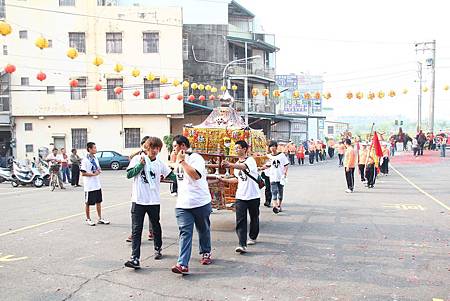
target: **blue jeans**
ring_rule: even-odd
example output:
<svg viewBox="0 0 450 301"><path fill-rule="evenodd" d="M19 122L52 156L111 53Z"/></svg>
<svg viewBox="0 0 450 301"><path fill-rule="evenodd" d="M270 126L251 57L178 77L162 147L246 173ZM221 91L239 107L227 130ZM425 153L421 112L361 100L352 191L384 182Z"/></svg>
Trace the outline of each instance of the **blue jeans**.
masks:
<svg viewBox="0 0 450 301"><path fill-rule="evenodd" d="M446 144L441 144L441 151L440 155L441 157L445 157L446 155Z"/></svg>
<svg viewBox="0 0 450 301"><path fill-rule="evenodd" d="M61 171L63 180L63 182L66 182L66 176L67 178L67 182L71 182L70 171L69 167L62 167Z"/></svg>
<svg viewBox="0 0 450 301"><path fill-rule="evenodd" d="M179 232L179 255L177 263L183 266L188 266L190 260L192 248L193 228L195 223L199 238L199 253L202 254L211 252L211 243L210 220L209 218L212 211L212 206L210 202L209 204L197 208L187 209L176 208L175 210Z"/></svg>
<svg viewBox="0 0 450 301"><path fill-rule="evenodd" d="M276 201L278 200L282 201L283 200L283 196L284 186L279 183L281 182L271 182L271 189L272 197L272 201Z"/></svg>

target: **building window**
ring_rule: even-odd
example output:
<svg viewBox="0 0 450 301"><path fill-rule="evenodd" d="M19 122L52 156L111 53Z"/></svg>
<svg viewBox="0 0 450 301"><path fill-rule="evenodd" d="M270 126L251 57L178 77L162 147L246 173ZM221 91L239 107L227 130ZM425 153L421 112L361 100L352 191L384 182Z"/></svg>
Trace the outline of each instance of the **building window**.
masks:
<svg viewBox="0 0 450 301"><path fill-rule="evenodd" d="M59 0L59 6L75 6L75 0Z"/></svg>
<svg viewBox="0 0 450 301"><path fill-rule="evenodd" d="M2 19L6 18L5 2L5 0L0 0L0 18Z"/></svg>
<svg viewBox="0 0 450 301"><path fill-rule="evenodd" d="M76 129L71 129L72 135L72 148L77 149L85 149L87 144L87 129L85 128L74 128Z"/></svg>
<svg viewBox="0 0 450 301"><path fill-rule="evenodd" d="M116 6L117 4L117 0L97 0L97 6Z"/></svg>
<svg viewBox="0 0 450 301"><path fill-rule="evenodd" d="M189 49L188 40L188 36L185 32L185 34L183 34L182 47L183 45L183 60L188 60L189 58Z"/></svg>
<svg viewBox="0 0 450 301"><path fill-rule="evenodd" d="M140 147L140 129L138 128L125 128L125 148L136 148Z"/></svg>
<svg viewBox="0 0 450 301"><path fill-rule="evenodd" d="M19 38L22 39L28 39L28 32L26 30L22 30L20 31L19 32Z"/></svg>
<svg viewBox="0 0 450 301"><path fill-rule="evenodd" d="M55 94L55 86L47 86L47 94Z"/></svg>
<svg viewBox="0 0 450 301"><path fill-rule="evenodd" d="M107 79L107 99L110 100L119 99L123 99L123 92L119 94L115 94L114 89L117 87L122 87L123 89L123 79Z"/></svg>
<svg viewBox="0 0 450 301"><path fill-rule="evenodd" d="M106 33L106 52L109 53L122 53L122 33L120 33L114 32L116 33Z"/></svg>
<svg viewBox="0 0 450 301"><path fill-rule="evenodd" d="M146 53L158 53L159 51L159 33L157 32L144 32L143 35L143 52Z"/></svg>
<svg viewBox="0 0 450 301"><path fill-rule="evenodd" d="M35 150L33 150L33 145L31 144L27 144L25 145L26 151L26 153L31 153Z"/></svg>
<svg viewBox="0 0 450 301"><path fill-rule="evenodd" d="M53 44L52 39L48 39L48 48L52 48Z"/></svg>
<svg viewBox="0 0 450 301"><path fill-rule="evenodd" d="M77 49L77 51L81 53L85 53L86 52L86 48L85 33L83 32L69 32L69 47L71 47Z"/></svg>
<svg viewBox="0 0 450 301"><path fill-rule="evenodd" d="M328 135L334 135L334 127L332 126L328 126L327 129Z"/></svg>
<svg viewBox="0 0 450 301"><path fill-rule="evenodd" d="M0 111L10 111L10 74L4 73L0 78Z"/></svg>
<svg viewBox="0 0 450 301"><path fill-rule="evenodd" d="M21 85L24 86L29 86L29 78L27 77L21 77Z"/></svg>
<svg viewBox="0 0 450 301"><path fill-rule="evenodd" d="M8 55L8 50L7 45L3 45L3 55Z"/></svg>
<svg viewBox="0 0 450 301"><path fill-rule="evenodd" d="M24 123L25 131L32 131L33 129L32 123Z"/></svg>
<svg viewBox="0 0 450 301"><path fill-rule="evenodd" d="M151 81L144 79L144 99L148 99L150 98L149 95L150 92L155 92L155 97L153 98L160 98L160 80L158 79Z"/></svg>
<svg viewBox="0 0 450 301"><path fill-rule="evenodd" d="M85 99L87 96L87 79L86 77L82 77L77 79L78 81L78 86L76 87L70 87L70 90L71 100L76 100Z"/></svg>

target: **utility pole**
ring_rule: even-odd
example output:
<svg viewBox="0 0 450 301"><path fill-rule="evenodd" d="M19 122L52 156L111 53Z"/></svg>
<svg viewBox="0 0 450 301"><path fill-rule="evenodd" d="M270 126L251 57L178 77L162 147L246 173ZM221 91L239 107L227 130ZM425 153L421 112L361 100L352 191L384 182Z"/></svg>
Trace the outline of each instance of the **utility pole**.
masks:
<svg viewBox="0 0 450 301"><path fill-rule="evenodd" d="M420 62L418 62L419 69L418 70L419 85L418 104L418 111L417 128L417 132L419 132L420 131L422 127L421 123L422 117L422 63Z"/></svg>
<svg viewBox="0 0 450 301"><path fill-rule="evenodd" d="M434 133L434 114L435 92L435 69L436 49L436 40L429 42L421 42L415 44L416 49L416 53L421 50L423 54L426 51L432 51L432 58L426 60L427 62L427 66L431 68L432 77L431 82L430 96L429 115L429 131Z"/></svg>

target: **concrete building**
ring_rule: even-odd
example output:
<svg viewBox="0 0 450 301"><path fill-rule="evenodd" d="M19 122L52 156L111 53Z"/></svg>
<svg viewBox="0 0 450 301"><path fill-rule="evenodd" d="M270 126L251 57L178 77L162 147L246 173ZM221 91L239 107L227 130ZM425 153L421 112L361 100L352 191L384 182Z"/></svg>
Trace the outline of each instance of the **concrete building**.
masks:
<svg viewBox="0 0 450 301"><path fill-rule="evenodd" d="M346 132L350 130L350 124L345 122L339 122L335 121L325 120L325 131L324 135L327 137L332 138L332 137L336 138L340 138L342 133Z"/></svg>
<svg viewBox="0 0 450 301"><path fill-rule="evenodd" d="M2 59L2 64L11 63L17 66L17 71L11 75L10 88L12 140L16 143L15 154L19 159L36 156L40 147L74 148L84 150L88 141L96 142L99 150L113 150L126 155L139 146L140 139L145 135L163 136L169 134L173 120L183 116L183 103L176 99L176 95L182 93L182 87L159 83L163 76L169 78L169 83L174 79L183 80L182 43L182 9L178 7L158 7L118 6L118 1L110 0L87 1L83 0L37 0L19 1L9 0L6 9L6 19L13 27L13 33L4 39ZM48 39L49 48L41 50L33 44L40 35ZM72 60L65 56L69 47L75 47L78 51L78 57ZM103 65L95 66L92 62L97 55L104 59ZM42 82L35 77L41 70L48 77ZM70 87L68 82L73 79L78 79L78 87ZM123 72L114 71L115 64L123 64ZM135 77L130 74L134 68L140 70L140 75ZM157 76L153 81L145 78L150 72ZM117 87L123 87L123 93L117 94L113 91ZM93 89L98 83L102 86L101 92ZM149 99L149 92L155 92L155 99ZM163 98L166 93L172 96L167 100ZM133 93L137 90L141 93L137 98ZM2 104L8 103L2 94Z"/></svg>

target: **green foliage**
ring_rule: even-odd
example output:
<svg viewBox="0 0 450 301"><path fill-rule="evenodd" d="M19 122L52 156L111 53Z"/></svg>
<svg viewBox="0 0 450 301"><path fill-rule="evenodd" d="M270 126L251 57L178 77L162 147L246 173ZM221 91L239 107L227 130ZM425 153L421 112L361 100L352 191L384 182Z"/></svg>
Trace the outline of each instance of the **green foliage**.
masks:
<svg viewBox="0 0 450 301"><path fill-rule="evenodd" d="M170 134L171 135L167 135L163 137L163 141L166 146L166 149L167 147L169 153L171 153L173 149L173 145L172 147L173 142L173 138L174 136Z"/></svg>

